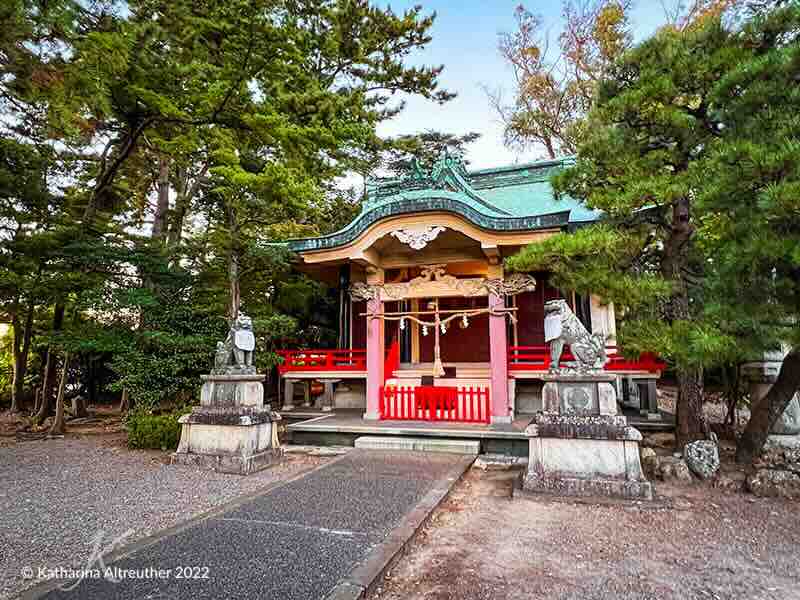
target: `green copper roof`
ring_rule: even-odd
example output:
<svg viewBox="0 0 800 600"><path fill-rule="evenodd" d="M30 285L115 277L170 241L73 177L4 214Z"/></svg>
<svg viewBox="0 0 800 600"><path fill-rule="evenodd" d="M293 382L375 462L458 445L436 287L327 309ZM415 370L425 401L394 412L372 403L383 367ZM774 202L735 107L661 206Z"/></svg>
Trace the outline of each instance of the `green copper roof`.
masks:
<svg viewBox="0 0 800 600"><path fill-rule="evenodd" d="M457 213L483 229L501 231L520 231L577 225L598 219L598 212L589 210L573 198L555 199L549 180L553 174L567 165L572 159L553 160L500 168L467 171L461 160L445 155L426 173L416 162L410 175L403 178L373 180L367 183L367 195L360 214L344 228L327 236L289 241L289 248L298 252L333 248L348 243L375 222L388 217L416 212L443 211Z"/></svg>

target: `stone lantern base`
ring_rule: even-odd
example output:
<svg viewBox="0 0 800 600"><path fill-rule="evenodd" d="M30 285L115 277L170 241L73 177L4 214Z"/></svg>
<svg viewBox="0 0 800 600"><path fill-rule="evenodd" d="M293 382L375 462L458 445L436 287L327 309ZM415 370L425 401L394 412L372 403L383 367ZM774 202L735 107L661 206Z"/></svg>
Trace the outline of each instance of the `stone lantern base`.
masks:
<svg viewBox="0 0 800 600"><path fill-rule="evenodd" d="M639 453L640 432L627 424L626 417L617 414L615 390L607 375L568 375L554 374L547 376L543 394L545 411L536 415L526 431L529 441L529 461L528 468L522 479L522 488L529 492L573 496L611 496L652 500L654 487L645 478L641 468Z"/></svg>
<svg viewBox="0 0 800 600"><path fill-rule="evenodd" d="M277 426L280 416L263 405L263 376L255 374L217 375L204 376L204 383L201 395L201 405L194 408L191 413L180 418L182 429L180 445L171 458L172 464L184 464L199 465L221 472L245 475L265 468L279 460L282 454L278 438Z"/></svg>

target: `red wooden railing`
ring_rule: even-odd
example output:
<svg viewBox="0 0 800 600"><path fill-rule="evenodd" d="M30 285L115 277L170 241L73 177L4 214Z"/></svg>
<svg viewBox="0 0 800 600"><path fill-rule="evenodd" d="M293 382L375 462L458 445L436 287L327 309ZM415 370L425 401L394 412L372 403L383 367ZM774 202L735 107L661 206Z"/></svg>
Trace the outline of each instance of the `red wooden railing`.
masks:
<svg viewBox="0 0 800 600"><path fill-rule="evenodd" d="M279 350L278 354L283 358L283 362L278 368L281 374L292 371L366 371L366 349L314 350L300 349L302 350ZM512 346L508 348L508 358L509 368L513 370L546 371L550 368L550 356L547 346ZM666 364L651 353L644 353L636 360L625 359L614 347L608 347L609 360L604 369L611 371L636 371L657 372L666 369ZM388 348L384 364L384 384L400 366L399 342L393 341ZM574 360L573 355L566 349L562 356L564 362Z"/></svg>
<svg viewBox="0 0 800 600"><path fill-rule="evenodd" d="M510 346L508 352L509 370L547 371L550 367L550 356L549 349L545 346ZM615 347L608 347L607 350L609 359L605 366L606 371L638 371L657 372L666 369L666 364L651 353L644 353L636 360L630 360L617 353ZM562 363L574 360L574 356L566 349L561 358Z"/></svg>
<svg viewBox="0 0 800 600"><path fill-rule="evenodd" d="M311 350L303 349L301 350L281 350L277 352L283 359L283 363L278 366L279 373L283 374L290 371L366 371L366 350L361 349Z"/></svg>
<svg viewBox="0 0 800 600"><path fill-rule="evenodd" d="M384 386L380 388L379 409L380 418L386 420L414 420L477 423L491 423L489 389L484 387L418 386L414 387Z"/></svg>

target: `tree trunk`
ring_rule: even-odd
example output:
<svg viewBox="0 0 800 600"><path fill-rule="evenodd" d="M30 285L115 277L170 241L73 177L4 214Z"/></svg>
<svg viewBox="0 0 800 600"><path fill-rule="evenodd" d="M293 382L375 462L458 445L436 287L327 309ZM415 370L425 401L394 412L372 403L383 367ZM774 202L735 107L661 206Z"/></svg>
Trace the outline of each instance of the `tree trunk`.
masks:
<svg viewBox="0 0 800 600"><path fill-rule="evenodd" d="M123 388L120 402L119 409L120 413L123 413L129 409L130 402L129 401L129 393L127 388Z"/></svg>
<svg viewBox="0 0 800 600"><path fill-rule="evenodd" d="M238 253L232 249L229 261L229 290L230 296L229 313L229 317L232 323L237 318L240 306L240 293L239 270L239 260Z"/></svg>
<svg viewBox="0 0 800 600"><path fill-rule="evenodd" d="M157 201L152 231L152 239L162 241L166 238L167 232L167 220L169 209L169 173L170 161L166 156L159 159L159 173L157 185Z"/></svg>
<svg viewBox="0 0 800 600"><path fill-rule="evenodd" d="M692 369L682 369L677 371L678 391L676 410L676 447L682 450L687 443L697 440L707 438L708 430L703 408L704 399L703 388L703 368L694 368Z"/></svg>
<svg viewBox="0 0 800 600"><path fill-rule="evenodd" d="M32 331L34 308L33 303L29 303L25 318L24 325L21 326L18 316L15 314L12 319L12 326L14 330L13 351L14 360L13 371L11 406L11 412L19 412L21 405L22 397L24 393L24 379L27 374L27 365L32 337Z"/></svg>
<svg viewBox="0 0 800 600"><path fill-rule="evenodd" d="M549 136L543 139L546 150L548 154L549 159L554 160L556 157L556 153L552 138Z"/></svg>
<svg viewBox="0 0 800 600"><path fill-rule="evenodd" d="M800 388L800 347L794 347L784 359L778 377L766 395L751 408L751 416L746 428L738 442L736 453L736 461L740 463L750 463L761 454L764 445L771 429L783 413L794 395Z"/></svg>
<svg viewBox="0 0 800 600"><path fill-rule="evenodd" d="M738 420L737 417L737 410L738 404L741 399L741 385L740 366L737 362L737 364L723 366L722 372L725 388L727 410L724 422L724 426L731 432L735 433Z"/></svg>
<svg viewBox="0 0 800 600"><path fill-rule="evenodd" d="M54 351L51 345L46 350L47 357L45 364L40 406L33 418L34 423L41 423L50 413L56 376L56 361L53 355ZM52 332L60 331L63 325L65 306L62 302L55 305Z"/></svg>
<svg viewBox="0 0 800 600"><path fill-rule="evenodd" d="M86 390L87 394L86 401L89 405L97 405L97 385L96 376L97 372L96 363L97 362L93 356L90 356L87 361L87 367L88 373Z"/></svg>
<svg viewBox="0 0 800 600"><path fill-rule="evenodd" d="M37 410L32 418L33 423L38 424L48 417L50 410L50 401L52 386L52 382L55 377L55 370L52 350L49 347L46 351L46 360L43 372L43 381Z"/></svg>
<svg viewBox="0 0 800 600"><path fill-rule="evenodd" d="M55 416L51 427L49 431L49 435L63 435L65 430L64 407L64 398L70 358L69 353L65 353L63 361L63 367L57 394Z"/></svg>
<svg viewBox="0 0 800 600"><path fill-rule="evenodd" d="M234 209L231 207L228 208L228 223L231 239L231 245L229 255L228 273L229 281L229 309L228 311L231 323L238 317L240 306L240 272L237 224Z"/></svg>
<svg viewBox="0 0 800 600"><path fill-rule="evenodd" d="M194 180L190 185L190 178L187 169L179 167L177 177L178 182L176 192L175 206L172 216L169 228L168 243L170 247L177 245L181 239L184 222L192 201L199 190L200 186L205 179L208 169L208 165L206 162L195 176Z"/></svg>
<svg viewBox="0 0 800 600"><path fill-rule="evenodd" d="M665 316L670 323L680 320L689 321L692 317L690 309L688 285L684 273L689 264L691 242L694 231L691 219L689 198L681 198L673 204L670 236L665 241L661 268L663 277L673 284L673 292L667 303ZM676 406L676 447L681 450L687 443L707 437L708 429L703 410L703 369L699 366L682 366L677 369L678 391Z"/></svg>

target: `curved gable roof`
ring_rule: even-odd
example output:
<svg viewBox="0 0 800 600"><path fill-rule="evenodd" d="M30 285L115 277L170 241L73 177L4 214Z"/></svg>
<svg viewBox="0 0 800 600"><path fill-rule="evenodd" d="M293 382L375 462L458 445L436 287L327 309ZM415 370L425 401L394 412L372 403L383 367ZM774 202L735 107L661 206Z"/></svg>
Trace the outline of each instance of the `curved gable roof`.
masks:
<svg viewBox="0 0 800 600"><path fill-rule="evenodd" d="M445 155L427 173L416 164L410 176L402 178L376 180L367 183L367 195L359 215L343 229L325 236L289 241L289 248L297 252L330 249L349 243L374 223L383 219L404 214L437 211L451 212L461 216L482 229L498 231L526 231L564 227L598 219L598 213L587 209L572 197L556 200L549 182L550 177L569 163L571 159L544 161L521 165L468 172L460 160Z"/></svg>

